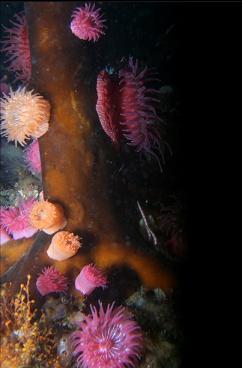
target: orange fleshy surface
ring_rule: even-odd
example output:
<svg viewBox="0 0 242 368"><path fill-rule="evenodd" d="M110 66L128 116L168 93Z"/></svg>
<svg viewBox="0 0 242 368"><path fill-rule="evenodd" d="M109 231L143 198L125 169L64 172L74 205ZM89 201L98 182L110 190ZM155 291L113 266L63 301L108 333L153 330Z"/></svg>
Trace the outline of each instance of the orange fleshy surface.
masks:
<svg viewBox="0 0 242 368"><path fill-rule="evenodd" d="M60 251L69 255L75 255L78 250L81 246L80 238L72 233L65 231L59 231L53 236L51 244L52 247Z"/></svg>
<svg viewBox="0 0 242 368"><path fill-rule="evenodd" d="M38 229L43 229L55 226L57 226L63 222L64 217L64 213L62 208L60 205L56 204L46 201L38 201L33 207L30 214L30 221L32 225L33 226Z"/></svg>

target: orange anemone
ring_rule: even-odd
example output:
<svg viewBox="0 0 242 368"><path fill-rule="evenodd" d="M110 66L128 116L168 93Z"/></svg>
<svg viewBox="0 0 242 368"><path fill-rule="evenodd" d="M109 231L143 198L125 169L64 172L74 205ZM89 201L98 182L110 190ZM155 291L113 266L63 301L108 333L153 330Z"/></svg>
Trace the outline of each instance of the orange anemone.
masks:
<svg viewBox="0 0 242 368"><path fill-rule="evenodd" d="M53 236L51 243L47 251L48 256L53 259L58 261L62 261L67 259L75 255L78 251L78 250L81 246L81 244L79 236L75 235L72 233L65 231L60 231Z"/></svg>
<svg viewBox="0 0 242 368"><path fill-rule="evenodd" d="M61 229L64 228L67 222L64 213L63 208L59 204L55 204L48 201L43 200L36 203L32 208L29 219L32 226L38 229L43 231L48 234L52 234Z"/></svg>

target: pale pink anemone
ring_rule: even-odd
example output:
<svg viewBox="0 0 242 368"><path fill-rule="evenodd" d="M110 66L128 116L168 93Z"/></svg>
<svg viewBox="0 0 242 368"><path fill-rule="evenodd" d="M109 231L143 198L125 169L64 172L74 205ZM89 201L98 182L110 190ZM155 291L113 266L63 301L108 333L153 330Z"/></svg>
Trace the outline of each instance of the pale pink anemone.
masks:
<svg viewBox="0 0 242 368"><path fill-rule="evenodd" d="M50 293L58 293L67 291L68 287L68 280L65 276L52 266L48 267L45 267L42 271L40 275L37 279L36 284L37 289L42 296L44 296Z"/></svg>
<svg viewBox="0 0 242 368"><path fill-rule="evenodd" d="M25 160L30 171L35 175L39 175L41 172L41 162L39 146L38 140L34 140L25 150L24 152L25 156Z"/></svg>
<svg viewBox="0 0 242 368"><path fill-rule="evenodd" d="M107 285L107 279L103 272L96 267L95 265L91 264L84 266L78 276L76 277L75 282L75 288L80 291L83 295L88 295L92 293L97 287L100 287L105 288Z"/></svg>
<svg viewBox="0 0 242 368"><path fill-rule="evenodd" d="M84 7L76 8L72 15L72 20L70 26L71 30L74 35L80 39L85 40L92 41L96 42L101 36L105 34L104 29L107 27L103 24L105 21L102 14L100 14L101 8L95 9L95 3L91 4L85 3Z"/></svg>
<svg viewBox="0 0 242 368"><path fill-rule="evenodd" d="M11 240L11 238L7 232L5 232L7 231L3 229L1 225L0 227L0 246L6 243Z"/></svg>
<svg viewBox="0 0 242 368"><path fill-rule="evenodd" d="M0 133L2 136L7 137L8 142L10 141L14 141L16 146L18 142L22 146L26 145L26 140L39 138L47 132L49 128L50 112L50 103L37 93L32 90L31 91L27 91L26 87L19 87L15 92L10 88L9 96L4 94L0 101L0 120L1 118Z"/></svg>
<svg viewBox="0 0 242 368"><path fill-rule="evenodd" d="M33 227L31 225L29 221L29 214L33 206L36 202L36 199L30 198L21 203L19 207L15 207L3 208L3 206L0 210L0 225L8 234L12 236L14 240L25 238L30 238L35 234L37 230Z"/></svg>
<svg viewBox="0 0 242 368"><path fill-rule="evenodd" d="M77 358L77 368L113 368L136 367L143 351L143 338L141 328L133 319L132 315L126 308L121 306L114 308L114 304L108 305L105 312L100 301L99 303L100 307L98 312L95 307L91 307L91 314L86 316L80 324L80 330L73 333L71 337L73 342L74 350L74 354Z"/></svg>
<svg viewBox="0 0 242 368"><path fill-rule="evenodd" d="M1 52L5 53L7 57L6 63L8 63L8 69L15 74L15 80L18 80L24 83L28 83L30 81L32 68L31 61L31 56L30 51L28 30L26 18L23 12L14 15L14 20L10 20L10 22L13 26L10 28L4 27L5 35L1 41L2 45Z"/></svg>

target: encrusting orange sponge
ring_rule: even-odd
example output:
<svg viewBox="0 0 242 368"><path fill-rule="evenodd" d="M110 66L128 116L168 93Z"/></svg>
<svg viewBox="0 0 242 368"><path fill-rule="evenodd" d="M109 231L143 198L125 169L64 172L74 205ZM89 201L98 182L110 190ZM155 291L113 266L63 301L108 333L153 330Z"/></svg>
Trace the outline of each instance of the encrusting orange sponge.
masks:
<svg viewBox="0 0 242 368"><path fill-rule="evenodd" d="M78 251L78 250L81 246L81 244L79 236L75 235L72 233L65 231L58 231L53 237L50 245L47 251L48 256L53 259L58 261L62 261L67 259L75 255Z"/></svg>
<svg viewBox="0 0 242 368"><path fill-rule="evenodd" d="M32 208L29 218L31 225L36 228L43 231L48 234L52 234L62 229L66 226L67 222L64 213L63 208L58 204L49 202L49 201L44 200L36 203Z"/></svg>

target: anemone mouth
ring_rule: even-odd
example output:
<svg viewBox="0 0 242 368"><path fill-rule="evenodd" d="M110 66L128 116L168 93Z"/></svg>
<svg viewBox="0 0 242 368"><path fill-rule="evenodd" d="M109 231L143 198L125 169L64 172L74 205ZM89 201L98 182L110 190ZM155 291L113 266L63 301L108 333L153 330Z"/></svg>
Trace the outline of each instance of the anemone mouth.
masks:
<svg viewBox="0 0 242 368"><path fill-rule="evenodd" d="M58 204L43 200L36 203L33 207L30 213L29 218L31 225L37 229L42 230L48 234L52 234L57 231L61 229L65 226L67 222L64 213L63 208Z"/></svg>
<svg viewBox="0 0 242 368"><path fill-rule="evenodd" d="M32 225L39 229L47 228L52 226L58 221L62 214L57 208L56 205L46 201L41 201L36 204L32 209L32 210L30 214L30 221Z"/></svg>

